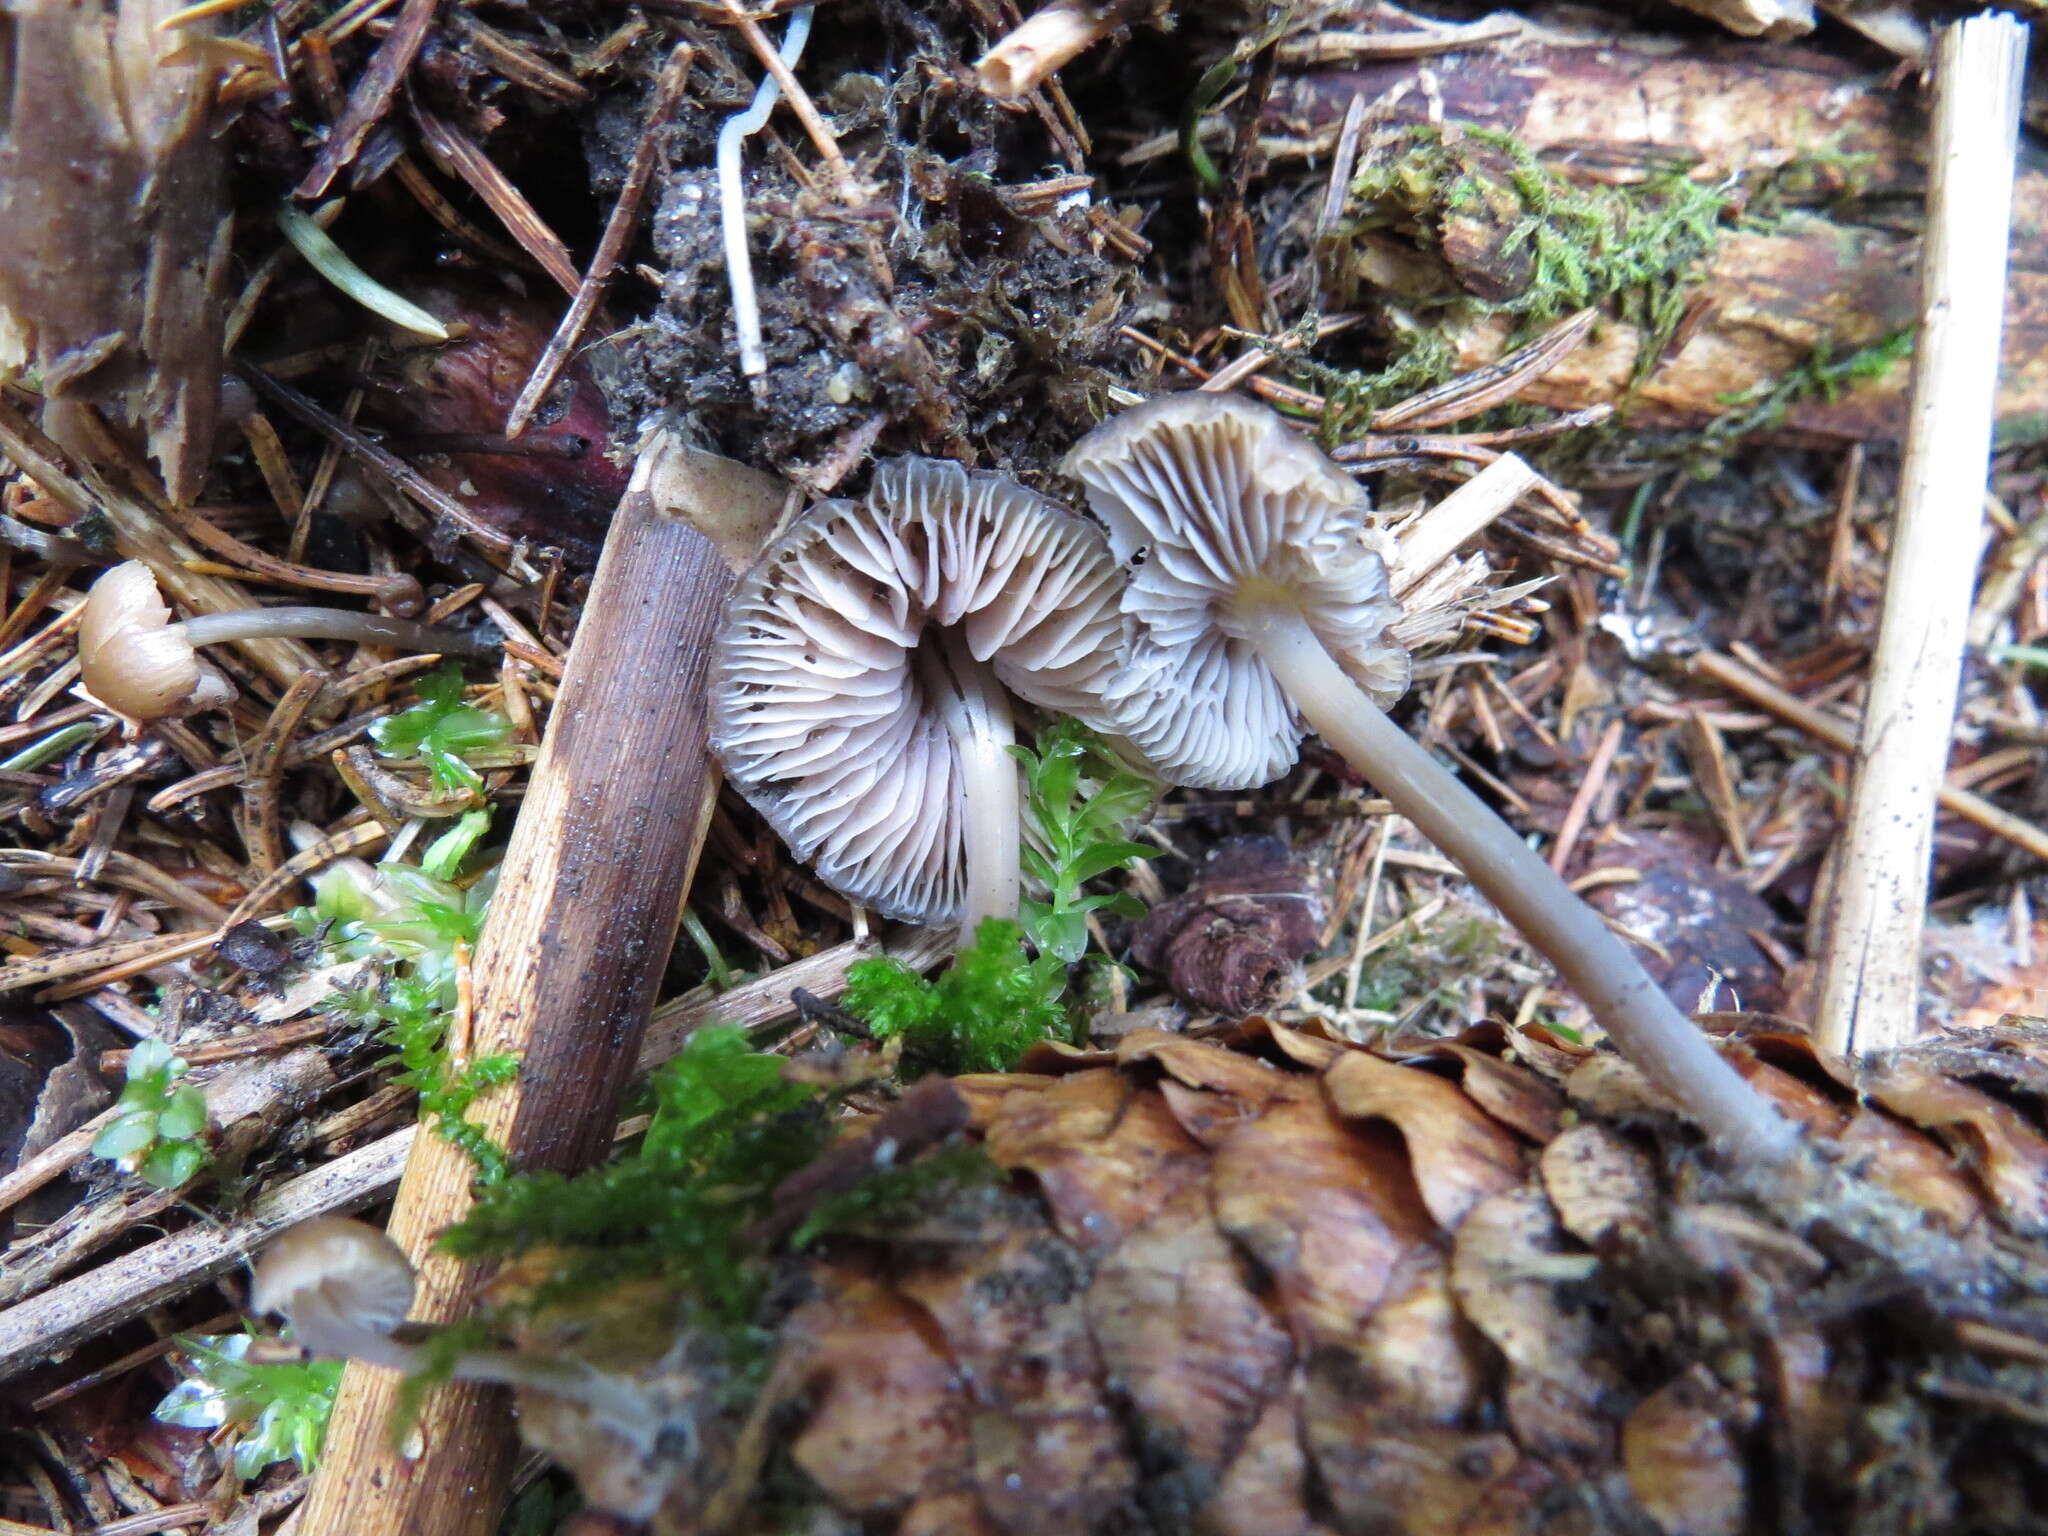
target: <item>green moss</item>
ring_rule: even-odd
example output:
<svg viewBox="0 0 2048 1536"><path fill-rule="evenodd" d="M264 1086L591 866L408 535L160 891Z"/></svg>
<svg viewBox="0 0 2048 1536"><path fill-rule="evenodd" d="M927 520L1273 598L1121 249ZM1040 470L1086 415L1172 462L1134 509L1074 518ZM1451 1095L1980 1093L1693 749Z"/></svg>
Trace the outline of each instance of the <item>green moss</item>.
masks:
<svg viewBox="0 0 2048 1536"><path fill-rule="evenodd" d="M1065 1001L1068 968L1057 955L1027 956L1018 924L992 918L983 922L974 939L936 979L929 980L897 960L881 958L857 962L849 971L843 1005L883 1040L901 1036L917 1068L955 1072L1001 1071L1010 1068L1029 1046L1045 1038L1071 1035Z"/></svg>
<svg viewBox="0 0 2048 1536"><path fill-rule="evenodd" d="M1452 219L1480 220L1476 247L1463 257L1448 252L1453 268L1490 278L1511 291L1478 299L1479 307L1517 315L1538 326L1587 305L1617 300L1622 313L1653 333L1676 323L1685 289L1718 243L1731 195L1723 188L1693 181L1682 171L1662 172L1632 186L1580 185L1546 166L1522 143L1498 131L1467 124L1405 128L1357 171L1351 187L1359 230L1395 223L1423 226L1442 247Z"/></svg>
<svg viewBox="0 0 2048 1536"><path fill-rule="evenodd" d="M295 915L303 933L325 932L339 957L377 960L381 974L368 985L336 993L335 1006L391 1047L385 1062L398 1068L394 1081L418 1092L421 1118L443 1139L469 1155L482 1183L502 1180L509 1168L506 1153L465 1117L478 1096L516 1076L516 1057L492 1055L458 1066L446 1049L457 1000L457 951L478 943L495 878L488 873L464 886L454 878L490 824L488 811L467 812L423 854L420 866L341 861L317 879L315 905Z"/></svg>
<svg viewBox="0 0 2048 1536"><path fill-rule="evenodd" d="M250 1479L276 1461L291 1459L305 1472L315 1466L343 1371L342 1361L254 1363L246 1359L253 1336L246 1333L208 1338L180 1338L179 1347L195 1368L194 1376L175 1387L152 1411L156 1419L178 1427L227 1430L233 1445L232 1465L238 1478Z"/></svg>
<svg viewBox="0 0 2048 1536"><path fill-rule="evenodd" d="M160 1189L179 1189L206 1167L207 1108L200 1089L177 1083L189 1065L161 1040L145 1037L129 1053L125 1086L114 1108L115 1116L97 1133L90 1150Z"/></svg>
<svg viewBox="0 0 2048 1536"><path fill-rule="evenodd" d="M1915 330L1905 327L1870 345L1837 357L1831 345L1823 340L1801 363L1769 383L1721 401L1728 409L1678 444L1686 469L1703 479L1718 473L1730 454L1750 436L1782 426L1793 406L1811 401L1836 401L1854 387L1882 378L1911 358Z"/></svg>
<svg viewBox="0 0 2048 1536"><path fill-rule="evenodd" d="M502 744L512 732L508 717L463 703L464 680L459 666L449 662L416 682L421 702L373 724L369 733L378 753L387 757L423 759L435 784L444 791L481 791L482 776L466 762L467 755Z"/></svg>
<svg viewBox="0 0 2048 1536"><path fill-rule="evenodd" d="M1369 958L1361 971L1358 1006L1383 1013L1402 1013L1424 1002L1437 1002L1454 1013L1464 1005L1459 985L1472 972L1485 966L1499 952L1500 932L1488 919L1469 915L1430 926L1425 932L1391 943Z"/></svg>
<svg viewBox="0 0 2048 1536"><path fill-rule="evenodd" d="M1443 283L1436 292L1403 295L1421 319L1397 338L1388 364L1375 372L1348 372L1295 363L1331 400L1324 433L1332 441L1363 429L1370 411L1450 378L1456 362L1440 322L1460 323L1490 312L1516 317L1518 343L1564 315L1591 305L1603 305L1644 332L1641 367L1650 368L1684 315L1687 298L1720 240L1732 198L1728 187L1695 182L1682 170L1661 171L1632 186L1580 185L1547 166L1512 136L1467 123L1404 127L1380 138L1352 179L1350 235L1392 230L1444 263Z"/></svg>
<svg viewBox="0 0 2048 1536"><path fill-rule="evenodd" d="M447 1250L467 1258L522 1253L537 1247L561 1248L575 1256L536 1300L541 1302L628 1275L660 1274L670 1281L703 1320L722 1329L739 1329L751 1320L767 1277L766 1258L743 1240L745 1231L767 1213L774 1186L811 1160L825 1144L826 1124L820 1092L811 1085L784 1081L785 1059L752 1051L743 1030L728 1027L699 1030L682 1052L657 1071L651 1084L652 1120L636 1147L610 1164L574 1178L551 1174L521 1174L484 1191L472 1213L442 1240Z"/></svg>

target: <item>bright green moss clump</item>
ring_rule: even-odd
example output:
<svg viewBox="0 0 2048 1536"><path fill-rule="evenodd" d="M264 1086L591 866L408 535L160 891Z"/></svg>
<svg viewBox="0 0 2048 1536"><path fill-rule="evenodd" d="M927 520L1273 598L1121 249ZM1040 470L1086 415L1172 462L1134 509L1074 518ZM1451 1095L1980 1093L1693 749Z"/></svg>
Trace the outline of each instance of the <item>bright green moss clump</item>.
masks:
<svg viewBox="0 0 2048 1536"><path fill-rule="evenodd" d="M1698 182L1676 169L1630 185L1580 184L1551 169L1512 136L1467 123L1399 128L1373 143L1352 180L1348 239L1384 232L1416 246L1427 261L1409 272L1411 287L1381 294L1409 322L1385 368L1372 372L1345 371L1289 360L1331 400L1325 433L1333 439L1361 429L1372 410L1451 378L1456 360L1437 318L1455 323L1489 312L1516 316L1520 341L1575 310L1602 304L1644 332L1640 367L1652 366L1684 315L1687 298L1720 240L1732 192L1725 185ZM1338 255L1337 297L1346 301L1356 281ZM1415 272L1434 266L1439 275L1433 286L1416 279Z"/></svg>
<svg viewBox="0 0 2048 1536"><path fill-rule="evenodd" d="M982 924L974 940L939 977L930 981L897 960L882 958L859 961L849 971L844 1006L884 1041L899 1036L919 1066L955 1072L1008 1070L1033 1042L1068 1033L1066 1005L1067 965L1057 954L1027 958L1018 924L992 918Z"/></svg>
<svg viewBox="0 0 2048 1536"><path fill-rule="evenodd" d="M774 1187L821 1151L828 1129L818 1088L784 1080L786 1059L753 1051L743 1030L721 1026L700 1031L652 1078L652 1122L637 1145L612 1163L571 1179L552 1174L521 1174L486 1190L472 1214L443 1240L450 1252L470 1257L518 1253L543 1245L577 1252L561 1282L574 1291L580 1281L651 1273L665 1275L711 1322L732 1327L749 1321L767 1274L765 1260L743 1241L745 1231L767 1213Z"/></svg>

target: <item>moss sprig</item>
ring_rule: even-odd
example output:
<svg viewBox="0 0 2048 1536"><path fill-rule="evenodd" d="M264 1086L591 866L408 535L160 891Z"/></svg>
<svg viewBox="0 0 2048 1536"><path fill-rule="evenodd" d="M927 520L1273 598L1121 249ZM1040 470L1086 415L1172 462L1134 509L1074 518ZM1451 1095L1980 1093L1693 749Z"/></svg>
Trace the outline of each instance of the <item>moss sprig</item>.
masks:
<svg viewBox="0 0 2048 1536"><path fill-rule="evenodd" d="M507 717L463 702L464 681L460 666L450 662L417 680L418 703L374 723L369 732L377 752L384 757L422 759L435 785L442 790L478 792L484 787L482 777L466 760L469 755L502 744L511 734L511 722Z"/></svg>
<svg viewBox="0 0 2048 1536"><path fill-rule="evenodd" d="M490 826L490 812L479 809L466 814L424 851L418 866L341 860L315 881L316 903L297 915L301 931L324 933L341 957L377 961L379 975L365 985L337 993L336 1007L388 1045L396 1082L417 1092L421 1117L437 1135L469 1156L482 1183L496 1183L509 1172L508 1155L466 1116L478 1097L516 1077L517 1058L496 1053L463 1064L453 1060L446 1044L457 1000L459 953L475 949L496 880L494 870L464 884L457 876Z"/></svg>
<svg viewBox="0 0 2048 1536"><path fill-rule="evenodd" d="M159 1421L180 1427L227 1431L233 1443L232 1464L236 1477L249 1480L274 1462L290 1459L304 1472L315 1467L344 1368L343 1361L251 1362L247 1357L254 1336L245 1333L205 1338L180 1338L179 1351L191 1362L195 1373L163 1398L152 1413Z"/></svg>
<svg viewBox="0 0 2048 1536"><path fill-rule="evenodd" d="M577 1177L523 1173L484 1190L474 1211L442 1240L446 1250L466 1258L518 1253L544 1246L579 1255L537 1300L567 1294L600 1277L655 1273L665 1276L712 1324L732 1330L750 1322L767 1276L766 1260L744 1241L743 1233L766 1214L774 1187L821 1151L827 1128L819 1089L784 1079L785 1059L755 1052L741 1029L715 1026L700 1031L652 1077L650 1125L636 1147L610 1164Z"/></svg>
<svg viewBox="0 0 2048 1536"><path fill-rule="evenodd" d="M1507 314L1519 322L1511 344L1526 340L1552 321L1588 305L1604 304L1643 332L1637 376L1646 375L1679 325L1692 289L1701 280L1738 197L1732 184L1698 182L1680 165L1625 187L1579 184L1545 165L1526 145L1499 130L1459 123L1406 126L1381 137L1352 178L1352 234L1381 228L1424 233L1457 278L1434 293L1405 295L1405 302L1418 316L1435 312L1455 322L1488 313ZM1317 384L1327 397L1325 437L1333 441L1362 430L1371 411L1452 377L1457 361L1441 327L1418 319L1395 336L1389 363L1375 372L1333 369L1293 356L1287 366Z"/></svg>
<svg viewBox="0 0 2048 1536"><path fill-rule="evenodd" d="M95 1136L91 1151L160 1189L177 1189L190 1181L206 1166L206 1103L199 1089L179 1082L188 1065L161 1039L144 1038L128 1054L125 1083L111 1119Z"/></svg>

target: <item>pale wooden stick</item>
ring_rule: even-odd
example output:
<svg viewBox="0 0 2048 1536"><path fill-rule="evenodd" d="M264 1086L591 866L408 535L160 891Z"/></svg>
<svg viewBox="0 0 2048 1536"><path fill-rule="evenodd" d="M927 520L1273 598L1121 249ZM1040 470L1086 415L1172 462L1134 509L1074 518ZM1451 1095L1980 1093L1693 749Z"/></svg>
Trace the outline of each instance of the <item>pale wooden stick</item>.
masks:
<svg viewBox="0 0 2048 1536"><path fill-rule="evenodd" d="M1403 596L1446 559L1514 505L1539 479L1535 471L1515 454L1503 454L1443 499L1410 521L1397 535L1397 557L1389 574L1395 597Z"/></svg>
<svg viewBox="0 0 2048 1536"><path fill-rule="evenodd" d="M546 739L503 862L504 875L474 960L476 1054L514 1053L522 1060L517 1082L480 1100L472 1115L522 1169L578 1170L607 1151L716 796L705 706L709 646L730 586L730 572L711 541L648 494L653 452L646 453L615 516L569 657ZM496 1528L514 1457L508 1398L502 1390L456 1383L430 1394L418 1423L418 1455L400 1455L389 1432L401 1380L394 1373L352 1363L344 1378L304 1522L309 1531L483 1536ZM434 1238L468 1211L474 1170L463 1153L431 1134L417 1139L388 1228L421 1270L415 1317L447 1322L470 1310L479 1272L433 1250Z"/></svg>
<svg viewBox="0 0 2048 1536"><path fill-rule="evenodd" d="M1001 40L975 65L978 80L990 96L1012 101L1028 94L1073 58L1124 23L1140 8L1130 0L1062 0L1028 17Z"/></svg>
<svg viewBox="0 0 2048 1536"><path fill-rule="evenodd" d="M1917 1032L1921 933L1924 925L1933 822L1949 754L1974 577L1982 543L1982 510L1999 362L2018 115L2028 28L1995 13L1941 28L1936 56L1932 163L1923 254L1921 310L1899 504L1878 639L1823 950L1816 1034L1822 1049L1841 1054L1903 1045Z"/></svg>

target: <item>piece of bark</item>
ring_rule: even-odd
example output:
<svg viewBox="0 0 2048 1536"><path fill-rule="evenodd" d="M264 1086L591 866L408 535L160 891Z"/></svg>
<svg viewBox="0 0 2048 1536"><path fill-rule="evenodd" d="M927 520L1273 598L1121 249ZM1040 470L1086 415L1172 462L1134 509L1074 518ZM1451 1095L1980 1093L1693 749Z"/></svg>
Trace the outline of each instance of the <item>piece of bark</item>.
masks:
<svg viewBox="0 0 2048 1536"><path fill-rule="evenodd" d="M715 798L702 679L731 575L713 544L648 493L640 473L613 519L544 743L502 867L506 870L475 958L475 1054L515 1053L521 1060L517 1082L478 1101L472 1116L526 1170L570 1171L589 1165L607 1150ZM344 1380L306 1516L309 1531L421 1530L451 1536L494 1530L512 1465L509 1407L503 1391L453 1384L428 1398L419 1425L419 1455L398 1455L388 1433L400 1381L392 1372L352 1364ZM464 1313L475 1297L476 1271L432 1250L434 1237L468 1210L473 1169L466 1155L431 1135L417 1141L389 1228L421 1268L416 1318L441 1322Z"/></svg>
<svg viewBox="0 0 2048 1536"><path fill-rule="evenodd" d="M1323 914L1307 870L1292 858L1285 844L1271 837L1234 838L1215 847L1188 890L1156 906L1135 929L1131 953L1138 964L1162 975L1176 994L1195 1005L1232 1018L1279 1005L1299 982L1299 961L1318 946Z"/></svg>
<svg viewBox="0 0 2048 1536"><path fill-rule="evenodd" d="M220 377L222 294L231 223L224 196L224 143L208 131L215 73L208 63L171 61L206 22L162 33L156 24L182 7L177 0L123 0L103 11L64 0L12 0L6 7L7 47L0 65L0 371L32 369L54 406L69 398L106 406L143 428L174 501L193 501L211 453ZM69 447L60 408L45 425Z"/></svg>
<svg viewBox="0 0 2048 1536"><path fill-rule="evenodd" d="M1354 96L1367 102L1369 134L1397 125L1470 124L1506 134L1567 177L1623 185L1682 168L1703 186L1731 180L1748 196L1769 181L1792 210L1768 226L1727 228L1697 274L1699 307L1630 395L1644 333L1611 314L1578 352L1529 387L1521 399L1566 410L1629 398L1632 423L1691 428L1728 412L1730 399L1772 387L1824 346L1836 360L1909 330L1918 319L1918 205L1926 184L1927 110L1908 87L1887 90L1867 66L1800 47L1547 25L1487 47L1431 59L1427 83L1411 61L1290 74L1277 83L1265 117L1268 130L1298 138L1335 135ZM2004 364L1996 408L2001 443L2048 438L2048 161L2024 148L2017 176ZM1897 439L1905 430L1907 369L1903 367L1789 404L1782 428L1812 437ZM1508 348L1511 328L1502 317L1483 317L1449 329L1459 370L1490 364ZM1443 264L1442 248L1401 240L1373 259Z"/></svg>

